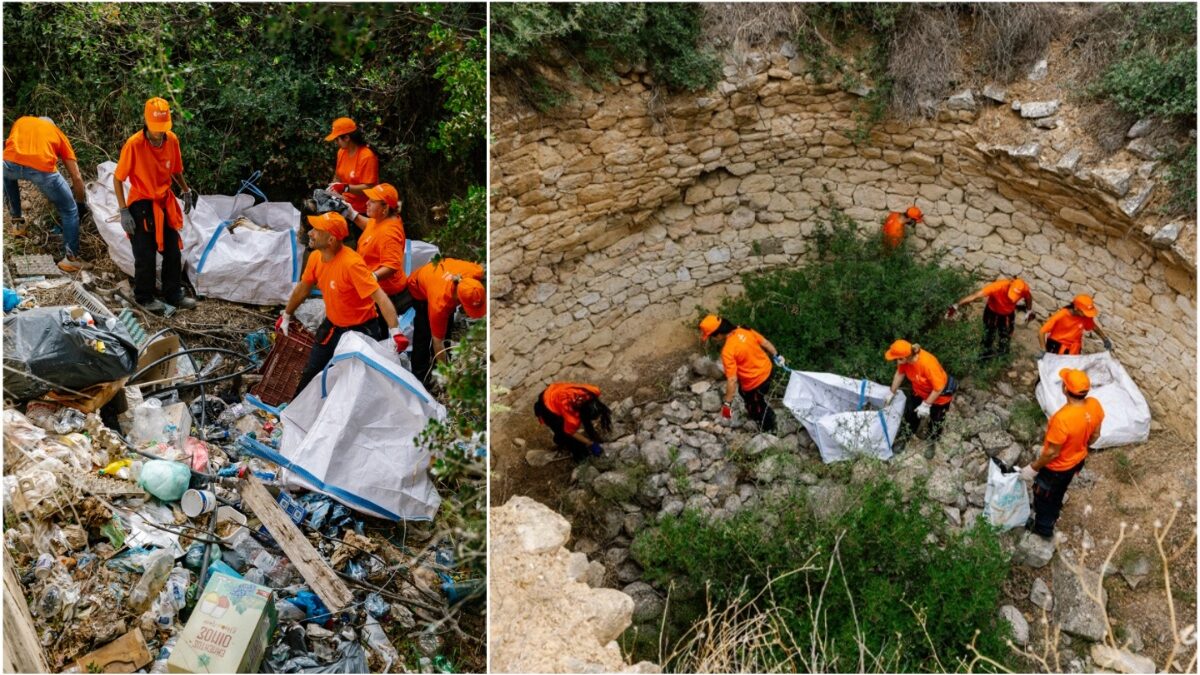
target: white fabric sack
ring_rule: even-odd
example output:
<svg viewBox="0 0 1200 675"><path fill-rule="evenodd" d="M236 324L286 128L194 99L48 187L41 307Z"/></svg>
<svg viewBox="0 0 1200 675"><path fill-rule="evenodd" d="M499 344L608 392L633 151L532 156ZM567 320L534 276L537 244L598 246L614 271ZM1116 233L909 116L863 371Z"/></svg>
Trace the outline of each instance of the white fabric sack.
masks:
<svg viewBox="0 0 1200 675"><path fill-rule="evenodd" d="M436 245L426 242L418 240L406 239L406 247L404 263L406 276L410 276L418 269L431 261L438 254L439 249Z"/></svg>
<svg viewBox="0 0 1200 675"><path fill-rule="evenodd" d="M905 403L905 394L899 390L889 407L881 409L890 391L889 387L865 380L857 380L830 373L792 371L783 402L814 440L825 463L847 460L864 455L886 460L893 456L892 444L899 429Z"/></svg>
<svg viewBox="0 0 1200 675"><path fill-rule="evenodd" d="M292 204L281 202L266 202L255 205L251 195L240 194L235 197L220 195L202 195L190 216L190 223L185 240L185 251L193 283L199 295L255 305L285 304L303 269L303 249L297 240L301 214ZM238 225L231 232L227 227L239 217L245 217L266 232Z"/></svg>
<svg viewBox="0 0 1200 675"><path fill-rule="evenodd" d="M1066 397L1062 390L1062 380L1058 372L1065 367L1085 371L1092 385L1088 396L1099 400L1105 414L1098 440L1091 447L1097 449L1144 442L1149 436L1151 417L1149 406L1141 392L1122 365L1108 351L1081 355L1063 355L1045 354L1038 362L1040 381L1036 390L1036 397L1047 417L1051 416L1066 404Z"/></svg>
<svg viewBox="0 0 1200 675"><path fill-rule="evenodd" d="M1023 526L1030 516L1030 503L1027 486L1021 481L1019 472L1003 473L995 461L988 460L988 479L986 484L984 514L991 524L1007 530Z"/></svg>
<svg viewBox="0 0 1200 675"><path fill-rule="evenodd" d="M117 164L109 160L97 166L97 180L86 183L85 190L87 203L98 231L107 246L109 254L122 272L131 277L134 275L134 261L131 242L121 226L118 204L112 186L113 177ZM189 216L185 215L182 234L184 241L184 257L183 264L185 272L189 271L186 253L190 225ZM125 195L129 195L130 183L127 179L124 183ZM156 269L161 269L161 257L157 257Z"/></svg>
<svg viewBox="0 0 1200 675"><path fill-rule="evenodd" d="M419 380L401 366L390 339L377 342L355 331L342 335L328 368L300 392L282 414L283 431L279 453L284 460L281 478L286 483L321 492L358 511L391 520L431 520L441 501L427 471L431 453L417 446L416 439L431 419L444 420L447 411L429 395Z"/></svg>

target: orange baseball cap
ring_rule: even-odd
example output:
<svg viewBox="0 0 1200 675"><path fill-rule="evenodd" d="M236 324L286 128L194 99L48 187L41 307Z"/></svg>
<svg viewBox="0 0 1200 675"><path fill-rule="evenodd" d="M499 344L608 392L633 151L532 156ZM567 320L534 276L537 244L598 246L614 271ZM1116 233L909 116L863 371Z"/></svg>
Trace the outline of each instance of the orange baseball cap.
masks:
<svg viewBox="0 0 1200 675"><path fill-rule="evenodd" d="M923 213L921 209L914 205L909 207L906 211L906 216L918 222L923 222Z"/></svg>
<svg viewBox="0 0 1200 675"><path fill-rule="evenodd" d="M391 208L397 208L399 201L399 196L397 190L391 185L386 183L382 183L374 187L364 189L362 194L371 200L383 201Z"/></svg>
<svg viewBox="0 0 1200 675"><path fill-rule="evenodd" d="M147 99L144 109L144 117L145 123L148 129L153 132L164 132L169 131L172 127L172 120L169 105L167 101L158 97Z"/></svg>
<svg viewBox="0 0 1200 675"><path fill-rule="evenodd" d="M891 361L909 357L913 352L912 344L905 340L895 340L884 355L886 360Z"/></svg>
<svg viewBox="0 0 1200 675"><path fill-rule="evenodd" d="M331 132L325 137L325 141L332 141L340 136L351 133L357 130L357 126L352 119L346 117L342 117L334 120L332 124Z"/></svg>
<svg viewBox="0 0 1200 675"><path fill-rule="evenodd" d="M1017 278L1012 281L1009 287L1008 294L1009 300L1015 302L1029 289L1028 285L1021 279Z"/></svg>
<svg viewBox="0 0 1200 675"><path fill-rule="evenodd" d="M1064 368L1058 372L1068 392L1075 395L1084 395L1090 390L1090 381L1085 372L1076 369Z"/></svg>
<svg viewBox="0 0 1200 675"><path fill-rule="evenodd" d="M720 327L720 318L715 315L711 314L703 318L699 325L701 339L706 340Z"/></svg>
<svg viewBox="0 0 1200 675"><path fill-rule="evenodd" d="M486 314L486 293L483 285L474 278L464 278L458 284L457 296L469 318L476 319L480 318Z"/></svg>
<svg viewBox="0 0 1200 675"><path fill-rule="evenodd" d="M348 226L344 217L335 212L328 212L320 215L311 215L307 217L308 222L316 229L329 233L337 239L342 240L348 236L349 232Z"/></svg>
<svg viewBox="0 0 1200 675"><path fill-rule="evenodd" d="M1076 296L1073 300L1073 304L1074 308L1085 316L1091 318L1097 317L1098 311L1091 296L1082 294Z"/></svg>

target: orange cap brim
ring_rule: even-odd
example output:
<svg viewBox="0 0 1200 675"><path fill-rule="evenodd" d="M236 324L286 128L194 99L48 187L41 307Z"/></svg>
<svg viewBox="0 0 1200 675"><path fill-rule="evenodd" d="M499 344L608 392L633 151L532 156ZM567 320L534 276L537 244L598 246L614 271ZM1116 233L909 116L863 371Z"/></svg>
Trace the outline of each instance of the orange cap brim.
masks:
<svg viewBox="0 0 1200 675"><path fill-rule="evenodd" d="M170 131L172 127L172 121L168 119L165 123L161 123L146 121L146 125L149 130L156 133Z"/></svg>
<svg viewBox="0 0 1200 675"><path fill-rule="evenodd" d="M324 139L327 142L334 140L343 134L339 133L335 131L327 135Z"/></svg>

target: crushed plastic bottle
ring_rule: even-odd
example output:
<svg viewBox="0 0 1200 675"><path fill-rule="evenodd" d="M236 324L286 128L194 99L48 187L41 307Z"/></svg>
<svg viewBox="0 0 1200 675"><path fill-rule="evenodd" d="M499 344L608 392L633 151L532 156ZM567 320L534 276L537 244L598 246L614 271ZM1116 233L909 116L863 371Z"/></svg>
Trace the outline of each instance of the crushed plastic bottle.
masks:
<svg viewBox="0 0 1200 675"><path fill-rule="evenodd" d="M86 420L86 416L78 410L68 407L64 407L58 414L53 424L54 432L60 435L65 435L78 432L83 430Z"/></svg>
<svg viewBox="0 0 1200 675"><path fill-rule="evenodd" d="M369 617L364 627L364 632L367 638L367 645L379 655L387 663L383 672L389 672L393 663L400 662L400 657L384 631L374 617Z"/></svg>
<svg viewBox="0 0 1200 675"><path fill-rule="evenodd" d="M167 663L178 638L178 635L173 635L165 641L160 649L156 658L152 664L149 672L155 674L168 673Z"/></svg>
<svg viewBox="0 0 1200 675"><path fill-rule="evenodd" d="M145 572L130 594L128 601L131 608L139 612L145 611L157 596L167 582L173 566L174 560L170 552L163 549L157 549L145 563Z"/></svg>

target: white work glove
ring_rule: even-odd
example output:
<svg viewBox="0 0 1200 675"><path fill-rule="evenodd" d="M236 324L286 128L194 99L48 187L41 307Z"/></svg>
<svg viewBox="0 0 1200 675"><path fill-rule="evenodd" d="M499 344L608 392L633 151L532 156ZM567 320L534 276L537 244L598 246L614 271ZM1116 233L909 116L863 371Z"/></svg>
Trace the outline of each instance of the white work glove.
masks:
<svg viewBox="0 0 1200 675"><path fill-rule="evenodd" d="M286 311L282 311L279 318L276 323L276 330L282 333L286 338L289 334L289 324L292 316Z"/></svg>
<svg viewBox="0 0 1200 675"><path fill-rule="evenodd" d="M781 368L786 367L786 362L783 356L777 353L772 359L773 363L777 366Z"/></svg>
<svg viewBox="0 0 1200 675"><path fill-rule="evenodd" d="M135 221L128 208L120 209L120 219L123 231L129 236L132 236L136 227Z"/></svg>
<svg viewBox="0 0 1200 675"><path fill-rule="evenodd" d="M1031 484L1034 480L1037 473L1031 466L1028 465L1021 467L1019 471L1021 480Z"/></svg>
<svg viewBox="0 0 1200 675"><path fill-rule="evenodd" d="M183 203L183 210L185 214L188 214L195 206L197 202L197 195L190 189L183 192L180 196L181 200Z"/></svg>
<svg viewBox="0 0 1200 675"><path fill-rule="evenodd" d="M916 409L915 411L918 417L923 418L929 417L931 410L931 406L926 402L922 402Z"/></svg>
<svg viewBox="0 0 1200 675"><path fill-rule="evenodd" d="M340 210L340 214L346 219L347 223L355 223L355 221L360 214L356 211L353 208L349 203L345 203L343 207Z"/></svg>
<svg viewBox="0 0 1200 675"><path fill-rule="evenodd" d="M1028 310L1025 315L1025 320L1026 324L1031 323L1035 318L1035 312L1032 310Z"/></svg>
<svg viewBox="0 0 1200 675"><path fill-rule="evenodd" d="M890 406L894 400L896 395L896 391L890 391L888 395L884 401L883 406L885 408L890 407Z"/></svg>

